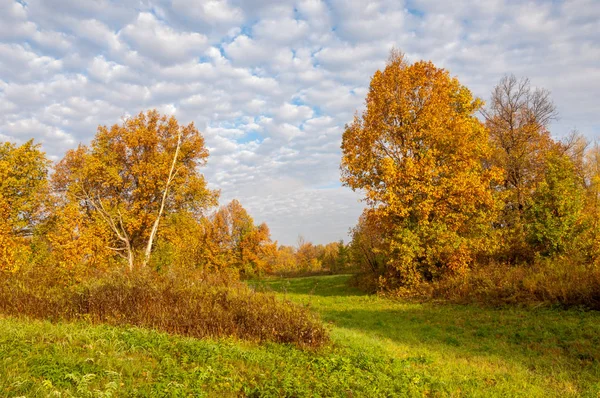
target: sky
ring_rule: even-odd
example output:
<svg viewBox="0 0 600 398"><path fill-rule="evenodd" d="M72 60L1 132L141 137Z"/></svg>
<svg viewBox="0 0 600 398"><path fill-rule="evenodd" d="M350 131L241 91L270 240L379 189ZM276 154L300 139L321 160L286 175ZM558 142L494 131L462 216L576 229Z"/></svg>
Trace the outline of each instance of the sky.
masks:
<svg viewBox="0 0 600 398"><path fill-rule="evenodd" d="M384 67L391 48L402 50L410 61L429 60L446 69L485 101L496 83L507 73L529 78L532 84L550 90L561 118L550 126L553 136L559 139L574 129L594 140L600 137L600 0L547 1L321 0L85 0L0 0L0 140L21 143L33 137L54 161L60 160L68 149L91 142L98 125L112 125L127 117L152 108L174 116L182 123L194 122L205 138L211 156L203 171L212 188L220 188L222 205L237 197L257 222L267 222L273 238L283 244L295 244L300 236L317 244L347 238L348 229L354 225L364 206L360 195L339 183L340 142L344 126L362 109L372 73Z"/></svg>

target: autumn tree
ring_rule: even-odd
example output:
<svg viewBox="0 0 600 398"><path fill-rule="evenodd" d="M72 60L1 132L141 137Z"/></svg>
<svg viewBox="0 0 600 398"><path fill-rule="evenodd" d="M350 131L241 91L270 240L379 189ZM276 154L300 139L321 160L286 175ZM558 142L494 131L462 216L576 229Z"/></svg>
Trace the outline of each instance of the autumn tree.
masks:
<svg viewBox="0 0 600 398"><path fill-rule="evenodd" d="M255 226L254 221L238 200L233 200L210 217L212 224L212 230L208 232L211 241L219 247L216 261L223 266L235 267L246 274L253 274L268 271L269 263L268 259L272 257L278 245L271 241L269 227L264 223Z"/></svg>
<svg viewBox="0 0 600 398"><path fill-rule="evenodd" d="M175 118L160 115L157 111L149 111L127 119L110 127L100 126L95 138L89 147L81 145L76 149L69 151L56 167L52 182L57 191L62 194L65 203L76 203L84 216L100 219L111 233L110 249L125 259L131 269L136 264L147 265L163 216L177 212L185 212L200 217L204 210L216 202L216 194L207 188L205 180L198 168L206 163L208 155L202 136L192 123L181 127Z"/></svg>
<svg viewBox="0 0 600 398"><path fill-rule="evenodd" d="M491 222L491 212L495 204L490 188L490 182L494 177L494 171L486 168L484 160L490 156L487 131L475 115L483 104L445 70L423 61L410 64L401 53L393 50L386 68L373 76L366 100L366 111L347 126L343 135L341 168L343 183L353 189L364 191L367 204L388 224L389 256L387 271L397 283L407 285L435 277L444 272L464 272L472 262L476 253L486 247L486 232Z"/></svg>
<svg viewBox="0 0 600 398"><path fill-rule="evenodd" d="M319 260L323 268L332 272L338 272L345 268L347 264L347 254L346 247L343 241L339 241L337 242L331 242L326 244L322 246L321 252L319 256Z"/></svg>
<svg viewBox="0 0 600 398"><path fill-rule="evenodd" d="M297 246L295 254L297 266L297 269L304 272L309 271L316 271L322 269L322 263L319 257L321 253L318 246L309 241L305 240L303 236L299 236L298 239Z"/></svg>
<svg viewBox="0 0 600 398"><path fill-rule="evenodd" d="M32 236L36 227L47 214L48 186L47 178L49 163L39 145L31 140L19 146L8 142L0 143L0 269L15 268L17 256L25 254L28 250L27 242Z"/></svg>
<svg viewBox="0 0 600 398"><path fill-rule="evenodd" d="M548 154L543 178L529 200L526 213L528 238L537 252L548 256L566 253L580 233L584 206L585 191L583 182L577 174L576 167L567 155L554 153Z"/></svg>
<svg viewBox="0 0 600 398"><path fill-rule="evenodd" d="M352 238L349 247L349 255L350 261L364 271L373 274L373 276L378 276L385 271L384 267L386 262L385 258L387 253L385 240L386 230L382 220L370 209L365 209L359 218L357 225L351 229L351 234Z"/></svg>
<svg viewBox="0 0 600 398"><path fill-rule="evenodd" d="M67 203L60 201L53 206L52 211L40 229L40 240L47 244L48 255L47 262L58 267L64 277L73 280L81 280L90 274L100 270L105 270L111 266L111 258L114 252L110 249L111 237L111 232L97 213L86 214L82 211L78 203L72 202Z"/></svg>
<svg viewBox="0 0 600 398"><path fill-rule="evenodd" d="M497 188L504 204L498 225L504 233L498 238L505 242L506 257L512 261L527 258L529 250L525 242L525 211L537 185L544 177L547 154L557 149L557 145L551 137L548 128L550 123L558 114L547 90L540 88L532 88L528 78L517 79L514 75L508 75L503 77L493 90L489 106L482 110L493 150L491 160L493 165L503 171L502 180Z"/></svg>
<svg viewBox="0 0 600 398"><path fill-rule="evenodd" d="M269 258L270 268L273 272L292 272L297 271L298 267L296 262L295 249L293 246L282 245L277 248L272 257Z"/></svg>
<svg viewBox="0 0 600 398"><path fill-rule="evenodd" d="M600 264L600 146L597 142L586 148L583 158L583 165L585 189L585 203L583 213L584 233L576 240L582 244L580 252L584 255L586 263Z"/></svg>

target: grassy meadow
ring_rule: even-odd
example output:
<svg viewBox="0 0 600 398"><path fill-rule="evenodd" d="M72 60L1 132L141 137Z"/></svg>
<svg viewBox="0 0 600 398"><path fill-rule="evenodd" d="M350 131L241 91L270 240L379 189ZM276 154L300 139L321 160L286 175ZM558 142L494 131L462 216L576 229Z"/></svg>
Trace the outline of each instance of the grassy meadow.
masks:
<svg viewBox="0 0 600 398"><path fill-rule="evenodd" d="M354 397L397 396L596 396L600 393L600 314L590 311L543 308L497 308L397 301L364 294L348 285L349 275L337 275L286 279L271 279L248 282L254 289L276 291L278 296L307 306L328 324L332 342L323 348L308 349L281 343L254 343L230 338L200 339L178 336L141 328L94 325L85 322L59 323L10 317L0 317L0 390L7 397L30 396L326 396Z"/></svg>

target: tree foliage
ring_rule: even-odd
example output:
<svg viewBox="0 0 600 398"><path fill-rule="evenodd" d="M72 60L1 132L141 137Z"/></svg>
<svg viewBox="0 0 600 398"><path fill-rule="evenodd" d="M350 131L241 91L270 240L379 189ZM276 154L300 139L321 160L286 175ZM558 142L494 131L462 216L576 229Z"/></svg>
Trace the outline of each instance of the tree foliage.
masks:
<svg viewBox="0 0 600 398"><path fill-rule="evenodd" d="M564 254L577 237L583 213L585 192L582 182L578 177L571 159L567 155L554 154L548 156L543 179L531 197L527 212L527 227L530 241L537 251L545 255Z"/></svg>
<svg viewBox="0 0 600 398"><path fill-rule="evenodd" d="M493 89L489 106L482 110L493 148L491 160L492 164L502 171L502 179L496 188L501 196L503 206L501 216L497 221L502 228L502 234L497 238L503 242L504 257L510 261L518 261L529 258L529 250L526 240L527 234L524 217L537 185L544 179L547 154L557 149L557 144L552 140L548 128L550 122L557 117L556 109L547 90L539 88L532 88L528 78L517 79L514 75L505 75Z"/></svg>
<svg viewBox="0 0 600 398"><path fill-rule="evenodd" d="M216 245L216 261L223 267L233 267L248 275L260 273L270 270L269 260L274 254L277 244L271 241L269 228L265 223L256 226L253 219L242 206L239 201L234 199L228 204L222 207L210 217L210 223L208 227L206 243Z"/></svg>
<svg viewBox="0 0 600 398"><path fill-rule="evenodd" d="M385 237L386 231L383 223L380 217L374 212L367 208L361 215L356 226L351 231L352 240L349 248L351 261L365 271L377 276L385 271L386 258L387 249Z"/></svg>
<svg viewBox="0 0 600 398"><path fill-rule="evenodd" d="M81 145L75 150L71 150L57 166L53 181L55 189L63 195L65 203L77 203L82 214L86 217L99 217L111 232L111 247L118 254L126 258L131 268L136 262L136 256L151 245L154 238L152 234L158 224L163 213L187 212L199 217L205 209L216 202L216 194L207 188L203 175L197 169L206 163L208 152L204 146L204 139L192 123L186 126L180 126L175 118L162 116L155 110L127 119L120 125L100 126L96 136L90 147Z"/></svg>
<svg viewBox="0 0 600 398"><path fill-rule="evenodd" d="M48 195L48 182L47 178L49 163L39 145L31 140L19 146L11 143L0 143L0 269L17 269L20 262L25 261L29 250L27 241L31 239L35 229L47 215Z"/></svg>
<svg viewBox="0 0 600 398"><path fill-rule="evenodd" d="M342 180L348 187L365 191L366 200L373 210L389 227L391 254L388 267L407 283L417 282L423 277L429 278L447 270L463 272L473 260L474 252L486 244L485 236L495 202L489 185L495 176L494 171L485 167L484 162L490 154L486 129L475 115L483 104L445 70L437 68L430 62L408 63L402 54L393 52L385 69L374 74L367 97L365 112L345 128L342 145Z"/></svg>
<svg viewBox="0 0 600 398"><path fill-rule="evenodd" d="M553 140L549 130L550 123L558 116L548 90L532 87L528 79L507 75L493 88L490 104L486 107L445 70L437 68L429 62L408 63L401 53L393 50L385 70L374 73L366 100L366 110L345 128L342 144L342 182L351 188L364 192L367 207L353 231L350 250L353 261L379 281L379 287L395 289L398 293L423 291L418 288L425 281L429 289L442 281L466 282L473 267L477 262L477 279L489 265L490 275L494 275L494 264L533 267L544 261L566 261L583 264L598 263L600 256L600 195L598 146L589 146L587 140L575 132L561 141ZM475 117L478 111L484 115L484 124ZM550 270L557 281L562 271ZM451 288L461 292L464 286Z"/></svg>

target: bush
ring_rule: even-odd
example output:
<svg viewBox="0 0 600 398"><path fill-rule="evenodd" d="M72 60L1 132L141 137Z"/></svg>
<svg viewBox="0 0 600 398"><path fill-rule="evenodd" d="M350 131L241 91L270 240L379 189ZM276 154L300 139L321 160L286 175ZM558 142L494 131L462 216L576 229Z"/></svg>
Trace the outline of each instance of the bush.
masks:
<svg viewBox="0 0 600 398"><path fill-rule="evenodd" d="M378 293L387 297L424 300L440 300L463 304L472 303L495 306L504 305L558 305L564 307L582 307L600 311L600 266L565 257L546 258L540 257L531 264L523 263L516 265L505 263L497 263L479 264L466 274L447 275L437 280L429 282L425 281L407 288L400 286L382 275L378 276L372 273L357 274L351 284L365 291Z"/></svg>
<svg viewBox="0 0 600 398"><path fill-rule="evenodd" d="M549 304L556 304L566 307L581 306L600 311L600 268L596 266L574 263L564 257L553 259L539 259L532 265L522 265L512 266L504 264L492 264L478 267L465 276L448 278L432 284L431 294L432 298L442 298L457 302L477 302L495 305L504 304L530 304L534 303Z"/></svg>
<svg viewBox="0 0 600 398"><path fill-rule="evenodd" d="M0 283L0 312L9 315L24 315L34 318L56 320L70 320L83 319L96 323L106 323L114 325L131 325L161 330L171 333L201 338L208 337L231 336L258 342L271 341L309 347L320 346L329 340L324 326L306 309L286 301L280 301L272 294L256 293L241 283L219 276L194 273L173 272L163 274L139 270L133 273L110 273L78 284L64 285L61 278L55 278L51 269L38 269L27 273L6 275Z"/></svg>

